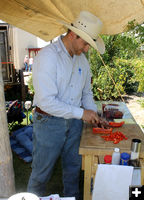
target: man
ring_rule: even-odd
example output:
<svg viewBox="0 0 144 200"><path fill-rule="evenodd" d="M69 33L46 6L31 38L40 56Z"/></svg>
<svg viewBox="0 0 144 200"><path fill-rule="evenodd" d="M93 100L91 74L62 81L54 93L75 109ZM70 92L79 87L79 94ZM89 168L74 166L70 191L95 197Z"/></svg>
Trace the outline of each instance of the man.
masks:
<svg viewBox="0 0 144 200"><path fill-rule="evenodd" d="M78 200L79 192L79 175L81 164L81 158L78 153L82 128L82 120L89 123L105 125L106 122L99 118L97 114L97 109L92 97L91 86L90 68L84 53L86 53L91 45L101 53L104 53L105 48L102 40L99 35L102 25L101 21L94 15L86 11L82 11L76 21L71 25L62 22L69 30L65 36L59 38L56 42L49 45L42 49L36 57L33 66L33 83L35 92L34 99L34 105L36 105L36 110L34 118L33 147L33 156L32 171L28 186L28 191L35 193L40 196L45 196L45 190L46 182L50 179L54 165L58 157L61 155L63 172L64 196L75 196Z"/></svg>

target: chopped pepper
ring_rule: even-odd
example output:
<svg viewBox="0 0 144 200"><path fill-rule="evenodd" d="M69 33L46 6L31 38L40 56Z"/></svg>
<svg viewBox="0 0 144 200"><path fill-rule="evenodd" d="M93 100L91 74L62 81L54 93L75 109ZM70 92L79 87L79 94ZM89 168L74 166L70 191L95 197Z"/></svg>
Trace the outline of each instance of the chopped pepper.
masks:
<svg viewBox="0 0 144 200"><path fill-rule="evenodd" d="M123 121L121 122L109 122L109 126L114 127L120 127L126 122Z"/></svg>
<svg viewBox="0 0 144 200"><path fill-rule="evenodd" d="M112 133L113 128L112 130L112 128L108 129L100 128L93 128L93 133L96 134L108 134Z"/></svg>
<svg viewBox="0 0 144 200"><path fill-rule="evenodd" d="M122 133L123 132L117 131L113 133L112 132L108 135L104 136L100 136L106 141L113 141L114 144L116 144L120 142L120 141L125 139L125 140L129 139Z"/></svg>

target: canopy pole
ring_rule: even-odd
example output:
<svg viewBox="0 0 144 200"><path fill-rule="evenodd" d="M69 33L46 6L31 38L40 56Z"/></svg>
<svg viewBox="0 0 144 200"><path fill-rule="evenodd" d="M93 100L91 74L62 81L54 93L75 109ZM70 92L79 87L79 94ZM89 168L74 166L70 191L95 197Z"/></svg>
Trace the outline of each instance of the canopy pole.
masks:
<svg viewBox="0 0 144 200"><path fill-rule="evenodd" d="M6 114L5 100L4 95L4 87L2 75L1 56L0 58L0 198L5 198L9 197L13 194L15 193L15 186L14 175L13 164L12 155L9 138L8 126Z"/></svg>

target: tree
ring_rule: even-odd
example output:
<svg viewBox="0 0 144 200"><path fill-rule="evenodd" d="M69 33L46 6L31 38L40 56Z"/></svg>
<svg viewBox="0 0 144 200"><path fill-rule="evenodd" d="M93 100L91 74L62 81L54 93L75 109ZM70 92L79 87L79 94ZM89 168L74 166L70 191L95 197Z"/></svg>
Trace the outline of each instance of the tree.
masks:
<svg viewBox="0 0 144 200"><path fill-rule="evenodd" d="M143 53L140 48L144 41L144 25L138 25L131 22L128 26L128 32L120 34L109 36L103 36L104 44L105 42L106 49L105 53L101 56L105 64L105 66L96 51L92 47L89 52L88 57L90 63L92 74L92 87L94 94L95 99L103 100L114 99L118 98L120 96L120 92L122 94L134 92L144 92L144 80L142 83L144 73L138 73L144 71L143 62L144 62L143 57Z"/></svg>
<svg viewBox="0 0 144 200"><path fill-rule="evenodd" d="M8 128L6 116L6 113L4 95L4 91L2 75L1 64L1 59L0 61L0 143L1 141L0 146L0 197L4 198L7 197L8 197L15 193L14 173L13 169L12 154L10 146Z"/></svg>

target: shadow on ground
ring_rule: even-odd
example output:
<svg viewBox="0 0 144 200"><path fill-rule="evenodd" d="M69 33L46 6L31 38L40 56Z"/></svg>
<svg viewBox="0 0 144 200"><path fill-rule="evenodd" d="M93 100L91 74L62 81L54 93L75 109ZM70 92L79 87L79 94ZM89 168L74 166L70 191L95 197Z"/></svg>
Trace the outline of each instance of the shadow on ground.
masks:
<svg viewBox="0 0 144 200"><path fill-rule="evenodd" d="M15 180L16 190L17 194L19 192L26 192L27 190L27 185L31 171L31 163L26 163L22 160L14 153L13 154L13 163L15 175ZM53 174L48 184L47 185L47 189L46 196L50 195L51 194L59 194L62 198L63 194L63 190L62 175L61 160L60 157L56 163L55 167L53 171ZM84 174L82 170L80 173L80 200L84 199L83 198L83 186Z"/></svg>

